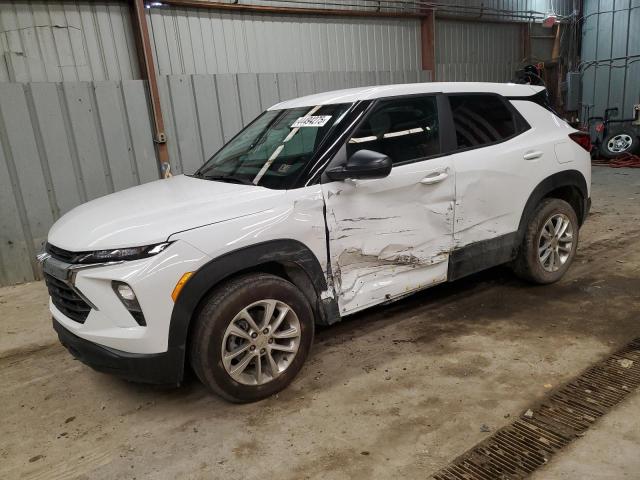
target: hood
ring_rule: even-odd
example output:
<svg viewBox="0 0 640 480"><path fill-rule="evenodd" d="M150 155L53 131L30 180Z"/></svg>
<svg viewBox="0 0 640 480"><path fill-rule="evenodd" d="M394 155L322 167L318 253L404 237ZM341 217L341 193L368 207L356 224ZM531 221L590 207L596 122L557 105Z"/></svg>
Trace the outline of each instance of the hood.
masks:
<svg viewBox="0 0 640 480"><path fill-rule="evenodd" d="M286 193L282 190L272 190L262 187L213 181L179 175L169 179L156 181L111 194L86 203L72 210L59 219L50 230L48 240L51 244L68 251L85 251L148 245L165 241L170 235L182 231L260 212L268 209Z"/></svg>

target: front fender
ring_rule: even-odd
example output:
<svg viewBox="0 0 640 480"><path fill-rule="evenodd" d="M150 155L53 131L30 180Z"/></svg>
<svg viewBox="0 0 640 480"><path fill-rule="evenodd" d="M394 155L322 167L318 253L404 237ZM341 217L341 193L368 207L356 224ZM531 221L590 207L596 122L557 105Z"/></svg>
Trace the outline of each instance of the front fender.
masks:
<svg viewBox="0 0 640 480"><path fill-rule="evenodd" d="M225 254L210 261L197 270L194 275L190 278L181 292L173 308L169 331L169 350L180 351L184 365L189 328L194 314L203 298L214 288L226 279L244 271L259 270L261 265L277 263L282 265L293 264L306 274L310 283L315 291L315 295L320 299L322 293L328 289L326 278L319 261L310 249L301 242L291 239L280 239L267 241L245 247ZM317 305L311 305L315 309Z"/></svg>

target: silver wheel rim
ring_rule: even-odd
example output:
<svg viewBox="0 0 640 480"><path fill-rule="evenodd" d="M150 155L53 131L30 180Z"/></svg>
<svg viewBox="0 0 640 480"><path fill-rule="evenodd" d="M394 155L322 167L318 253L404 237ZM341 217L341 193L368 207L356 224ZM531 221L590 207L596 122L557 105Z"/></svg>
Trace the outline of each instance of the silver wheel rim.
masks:
<svg viewBox="0 0 640 480"><path fill-rule="evenodd" d="M607 146L608 150L614 153L620 153L626 151L630 149L633 142L633 140L631 136L627 134L618 134L613 137L608 141Z"/></svg>
<svg viewBox="0 0 640 480"><path fill-rule="evenodd" d="M538 240L538 255L539 261L544 270L548 272L555 272L565 265L571 256L573 243L573 227L569 218L563 214L553 214L545 223L540 233Z"/></svg>
<svg viewBox="0 0 640 480"><path fill-rule="evenodd" d="M300 321L292 308L283 302L271 299L266 299L252 303L241 310L232 320L226 328L222 343L222 360L225 370L236 382L246 385L260 385L268 383L280 376L292 363L298 351L301 337Z"/></svg>

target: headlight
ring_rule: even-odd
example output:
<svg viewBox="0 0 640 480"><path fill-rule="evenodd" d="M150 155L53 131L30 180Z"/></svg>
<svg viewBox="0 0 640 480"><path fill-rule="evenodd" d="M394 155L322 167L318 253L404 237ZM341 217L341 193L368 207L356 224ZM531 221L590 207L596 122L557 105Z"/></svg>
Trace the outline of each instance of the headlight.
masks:
<svg viewBox="0 0 640 480"><path fill-rule="evenodd" d="M135 260L157 255L169 246L171 242L166 242L158 244L136 247L121 248L117 249L102 250L80 253L75 258L73 263L88 264L117 261Z"/></svg>

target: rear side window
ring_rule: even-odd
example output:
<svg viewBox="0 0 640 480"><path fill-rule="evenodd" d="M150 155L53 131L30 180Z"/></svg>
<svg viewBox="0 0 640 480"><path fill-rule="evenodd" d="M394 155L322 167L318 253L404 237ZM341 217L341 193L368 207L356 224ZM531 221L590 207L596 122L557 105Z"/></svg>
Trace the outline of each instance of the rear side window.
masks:
<svg viewBox="0 0 640 480"><path fill-rule="evenodd" d="M436 96L423 96L380 101L354 134L347 144L347 152L348 156L361 149L370 150L385 154L392 160L393 164L405 163L440 154L440 147Z"/></svg>
<svg viewBox="0 0 640 480"><path fill-rule="evenodd" d="M453 95L449 97L455 129L458 149L476 148L503 141L524 130L512 111L501 97L494 95Z"/></svg>

